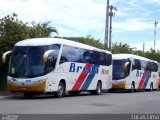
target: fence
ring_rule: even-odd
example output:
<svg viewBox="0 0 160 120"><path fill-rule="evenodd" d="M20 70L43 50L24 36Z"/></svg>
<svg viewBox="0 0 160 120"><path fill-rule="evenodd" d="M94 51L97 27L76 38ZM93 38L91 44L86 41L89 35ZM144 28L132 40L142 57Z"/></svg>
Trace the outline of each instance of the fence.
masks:
<svg viewBox="0 0 160 120"><path fill-rule="evenodd" d="M2 54L0 51L0 91L6 91L7 89L7 78L8 68L8 64L3 64L2 61Z"/></svg>

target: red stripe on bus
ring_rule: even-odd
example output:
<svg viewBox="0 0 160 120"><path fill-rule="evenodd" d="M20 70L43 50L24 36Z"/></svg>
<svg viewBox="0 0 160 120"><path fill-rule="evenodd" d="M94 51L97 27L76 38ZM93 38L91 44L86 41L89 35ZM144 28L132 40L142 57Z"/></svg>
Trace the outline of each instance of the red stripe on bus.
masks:
<svg viewBox="0 0 160 120"><path fill-rule="evenodd" d="M147 72L146 70L145 70L143 75L141 79L139 84L138 89L142 89L142 87L146 78Z"/></svg>
<svg viewBox="0 0 160 120"><path fill-rule="evenodd" d="M86 78L89 73L89 71L85 72L84 73L82 69L82 72L78 78L72 89L72 91L74 91L79 90L82 84ZM89 70L91 68L92 64L86 64L85 68L86 66Z"/></svg>

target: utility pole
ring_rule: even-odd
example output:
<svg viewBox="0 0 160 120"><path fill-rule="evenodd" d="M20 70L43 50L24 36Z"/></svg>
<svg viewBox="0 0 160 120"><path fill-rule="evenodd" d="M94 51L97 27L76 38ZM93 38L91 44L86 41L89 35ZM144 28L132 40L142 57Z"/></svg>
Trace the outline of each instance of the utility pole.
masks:
<svg viewBox="0 0 160 120"><path fill-rule="evenodd" d="M109 39L109 48L111 51L112 39L112 17L116 16L115 15L115 11L114 13L113 10L117 11L117 8L112 5L110 6L109 7L110 11L109 14L110 22L110 26Z"/></svg>
<svg viewBox="0 0 160 120"><path fill-rule="evenodd" d="M105 29L105 39L104 43L107 47L108 49L108 33L109 29L108 31L109 25L109 0L107 0L106 12L106 16Z"/></svg>
<svg viewBox="0 0 160 120"><path fill-rule="evenodd" d="M156 31L158 22L156 21L155 20L154 27L154 51L155 51L156 39Z"/></svg>
<svg viewBox="0 0 160 120"><path fill-rule="evenodd" d="M144 55L145 47L145 43L143 43L143 53Z"/></svg>

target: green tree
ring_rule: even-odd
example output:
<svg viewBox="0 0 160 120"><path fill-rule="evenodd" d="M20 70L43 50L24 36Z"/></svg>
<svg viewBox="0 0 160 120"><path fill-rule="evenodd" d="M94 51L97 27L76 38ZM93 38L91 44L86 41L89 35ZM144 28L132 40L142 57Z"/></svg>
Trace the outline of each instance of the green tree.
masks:
<svg viewBox="0 0 160 120"><path fill-rule="evenodd" d="M29 30L30 38L43 37L47 37L51 34L50 33L54 32L58 34L58 30L57 32L56 28L52 27L49 26L50 22L46 22L42 23L41 22L37 23L34 21L33 20L31 24L33 25L30 27L29 26Z"/></svg>
<svg viewBox="0 0 160 120"><path fill-rule="evenodd" d="M104 48L104 45L99 41L101 40L97 40L92 37L90 36L92 35L87 35L87 37L82 37L78 39L75 39L75 41L89 45L102 49Z"/></svg>
<svg viewBox="0 0 160 120"><path fill-rule="evenodd" d="M17 14L13 13L12 15L8 15L1 19L0 20L0 51L6 51L12 49L15 43L21 40L29 38L44 37L48 37L51 32L56 32L58 35L58 31L53 27L50 27L49 24L51 22L47 22L41 23L42 22L37 23L33 21L30 26L29 23L24 23L17 18L18 16Z"/></svg>
<svg viewBox="0 0 160 120"><path fill-rule="evenodd" d="M160 62L160 51L159 50L157 51L152 50L154 49L150 49L150 51L145 52L144 57L154 60Z"/></svg>
<svg viewBox="0 0 160 120"><path fill-rule="evenodd" d="M51 35L49 34L53 32L58 34L58 32L56 28L55 27L51 27L48 25L52 22L50 21L44 23L42 23L41 26L42 27L44 31L46 36L47 36Z"/></svg>
<svg viewBox="0 0 160 120"><path fill-rule="evenodd" d="M131 47L127 44L126 44L118 43L120 44L116 43L114 45L113 43L112 49L113 50L111 50L113 54L122 53L131 53L129 54L133 53L133 48L129 48Z"/></svg>
<svg viewBox="0 0 160 120"><path fill-rule="evenodd" d="M4 18L0 19L0 51L5 51L11 49L15 43L16 42L19 40L21 40L29 37L29 33L27 25L26 24L28 23L23 23L23 22L18 20L17 18L17 14L13 13L15 14L5 16Z"/></svg>
<svg viewBox="0 0 160 120"><path fill-rule="evenodd" d="M140 56L143 56L144 58L144 54L143 51L139 50L135 50L134 52L133 50L133 54Z"/></svg>

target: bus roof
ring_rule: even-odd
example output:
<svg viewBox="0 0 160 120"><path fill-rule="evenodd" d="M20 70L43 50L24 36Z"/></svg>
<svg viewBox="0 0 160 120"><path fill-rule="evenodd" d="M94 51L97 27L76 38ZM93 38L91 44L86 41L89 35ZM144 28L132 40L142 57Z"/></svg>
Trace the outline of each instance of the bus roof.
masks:
<svg viewBox="0 0 160 120"><path fill-rule="evenodd" d="M158 63L158 62L147 58L136 55L132 54L113 54L112 57L113 60L125 59L129 58L138 59L146 61L150 61Z"/></svg>
<svg viewBox="0 0 160 120"><path fill-rule="evenodd" d="M84 44L77 42L64 39L60 38L33 38L31 39L27 39L20 41L15 44L15 46L43 46L55 44L60 44L72 46L82 48L96 51L110 53L111 55L111 52L109 51L104 50L94 47Z"/></svg>

